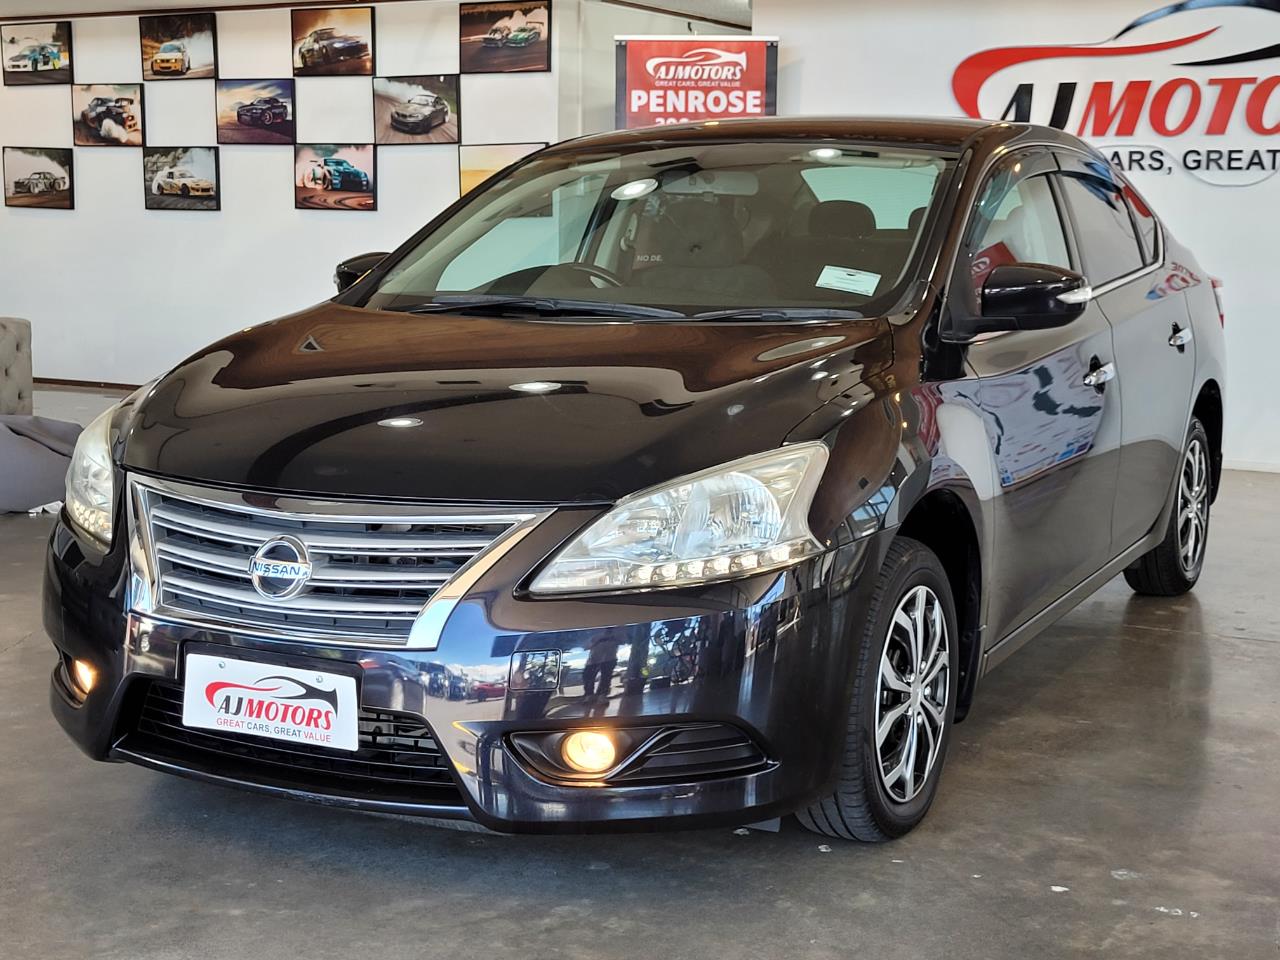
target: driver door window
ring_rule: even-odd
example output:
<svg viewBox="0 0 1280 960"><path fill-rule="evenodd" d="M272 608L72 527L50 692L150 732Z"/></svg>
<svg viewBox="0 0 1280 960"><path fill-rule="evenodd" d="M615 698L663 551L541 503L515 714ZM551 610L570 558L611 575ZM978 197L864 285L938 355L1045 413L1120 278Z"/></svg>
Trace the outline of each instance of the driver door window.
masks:
<svg viewBox="0 0 1280 960"><path fill-rule="evenodd" d="M1008 263L1036 263L1067 268L1071 263L1063 224L1047 173L1020 180L1006 187L997 178L988 186L988 193L977 206L984 219L970 245L970 274L974 291L978 292L993 268Z"/></svg>

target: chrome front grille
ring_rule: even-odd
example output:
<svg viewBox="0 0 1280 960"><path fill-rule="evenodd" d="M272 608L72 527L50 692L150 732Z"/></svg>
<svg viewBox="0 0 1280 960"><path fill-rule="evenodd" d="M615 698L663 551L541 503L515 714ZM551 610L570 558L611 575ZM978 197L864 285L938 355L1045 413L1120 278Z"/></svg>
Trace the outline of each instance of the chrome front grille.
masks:
<svg viewBox="0 0 1280 960"><path fill-rule="evenodd" d="M513 534L529 528L541 514L468 508L305 500L130 477L130 505L141 554L134 553L134 604L147 612L254 629L294 639L390 646L422 646L413 635L428 603L450 585L458 585L499 543L510 547ZM282 536L304 543L312 571L300 593L284 599L263 594L254 584L249 564L262 547Z"/></svg>

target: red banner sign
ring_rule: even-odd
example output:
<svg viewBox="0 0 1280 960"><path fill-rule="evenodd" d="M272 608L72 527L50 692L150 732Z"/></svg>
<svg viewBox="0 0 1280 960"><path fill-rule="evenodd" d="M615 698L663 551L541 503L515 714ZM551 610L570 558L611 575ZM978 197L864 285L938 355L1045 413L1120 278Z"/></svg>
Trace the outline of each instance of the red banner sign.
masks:
<svg viewBox="0 0 1280 960"><path fill-rule="evenodd" d="M624 128L702 120L768 116L776 113L777 38L694 36L690 37L617 37L617 126Z"/></svg>

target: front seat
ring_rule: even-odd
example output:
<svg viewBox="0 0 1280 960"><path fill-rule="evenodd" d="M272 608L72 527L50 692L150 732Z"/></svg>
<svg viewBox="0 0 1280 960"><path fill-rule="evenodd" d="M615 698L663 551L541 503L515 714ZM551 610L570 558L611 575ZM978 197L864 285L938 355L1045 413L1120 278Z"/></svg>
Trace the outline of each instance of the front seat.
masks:
<svg viewBox="0 0 1280 960"><path fill-rule="evenodd" d="M709 202L700 198L672 202L655 226L656 245L662 256L662 262L637 273L638 282L647 287L665 290L711 293L731 291L737 295L768 297L773 295L775 286L769 274L760 267L742 262L744 251L742 235L730 208L717 201Z"/></svg>
<svg viewBox="0 0 1280 960"><path fill-rule="evenodd" d="M844 294L815 286L826 265L858 269L873 269L868 264L867 238L876 232L876 219L871 208L860 202L844 200L828 200L820 202L811 208L808 218L808 235L792 239L782 259L785 271L785 288L789 295L809 299L841 299Z"/></svg>

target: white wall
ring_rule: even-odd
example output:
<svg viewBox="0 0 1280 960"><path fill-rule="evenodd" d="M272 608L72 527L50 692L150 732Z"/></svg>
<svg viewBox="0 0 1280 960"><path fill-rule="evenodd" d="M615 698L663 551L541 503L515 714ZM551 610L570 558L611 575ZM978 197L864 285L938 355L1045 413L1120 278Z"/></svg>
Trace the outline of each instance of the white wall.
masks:
<svg viewBox="0 0 1280 960"><path fill-rule="evenodd" d="M952 91L953 70L967 56L992 47L1094 43L1108 40L1132 20L1161 6L1151 0L1080 0L1071 4L1040 4L1014 0L959 4L946 0L900 0L893 4L842 5L838 15L827 0L754 0L754 31L780 37L779 113L883 114L961 115ZM1280 350L1280 295L1275 281L1273 219L1280 206L1280 174L1252 186L1210 186L1180 168L1167 174L1130 172L1138 188L1146 194L1179 239L1193 248L1205 270L1225 280L1229 374L1225 447L1227 459L1236 466L1280 470L1280 390L1273 389ZM1024 70L1022 77L1036 79L1039 97L1051 97L1059 79L1123 79L1149 70L1158 82L1173 75L1266 77L1280 72L1280 59L1211 68L1177 68L1172 65L1198 57L1175 53L1139 62L1122 58L1054 59ZM1274 42L1280 15L1256 10L1218 8L1173 16L1124 38L1128 42L1173 39L1221 25L1214 53L1240 52ZM1131 138L1113 137L1100 145L1160 145L1173 152L1212 141L1191 131L1180 137L1155 137L1144 119ZM1276 138L1251 137L1236 120L1217 147L1280 146ZM1009 101L1009 85L992 81L993 95L980 103L985 115L998 117ZM1280 114L1280 96L1273 96L1265 120L1274 124ZM1048 99L1037 106L1047 116ZM1077 130L1079 114L1067 128Z"/></svg>
<svg viewBox="0 0 1280 960"><path fill-rule="evenodd" d="M234 330L291 312L332 295L332 266L353 253L392 248L458 197L458 152L454 145L393 146L378 149L378 212L358 213L294 210L292 146L224 146L220 150L222 209L219 213L144 210L141 151L135 148L75 148L76 209L71 211L0 208L0 314L32 319L36 377L129 383L144 382L206 343ZM461 77L463 143L553 141L613 126L613 35L691 32L689 21L586 0L554 0L551 73ZM377 75L455 73L458 68L458 3L451 0L376 4ZM223 10L218 13L219 72L227 78L289 77L292 71L289 10ZM297 80L299 141L372 140L370 79L324 77ZM215 144L214 81L152 81L145 87L147 141L154 145L192 146ZM71 146L70 93L66 87L0 87L0 143L13 146ZM75 20L74 61L77 82L134 82L142 80L136 16ZM343 124L317 100L334 97L369 111Z"/></svg>

